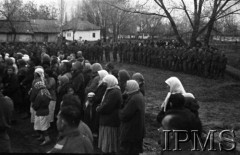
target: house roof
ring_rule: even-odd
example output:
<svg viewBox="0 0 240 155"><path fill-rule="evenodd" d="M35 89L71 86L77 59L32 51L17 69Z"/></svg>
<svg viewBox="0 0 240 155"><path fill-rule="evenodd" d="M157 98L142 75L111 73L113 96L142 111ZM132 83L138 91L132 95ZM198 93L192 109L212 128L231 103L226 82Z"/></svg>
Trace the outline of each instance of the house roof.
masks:
<svg viewBox="0 0 240 155"><path fill-rule="evenodd" d="M28 21L12 21L13 24L15 28L17 34L18 33L30 34L35 33L58 33L60 32L60 28L56 20L32 20ZM12 33L11 25L9 21L5 20L0 20L0 33Z"/></svg>
<svg viewBox="0 0 240 155"><path fill-rule="evenodd" d="M60 27L57 23L57 20L48 20L36 19L34 20L30 20L30 22L34 32L37 33L59 33L60 31Z"/></svg>
<svg viewBox="0 0 240 155"><path fill-rule="evenodd" d="M33 32L32 28L30 24L30 22L26 21L12 21L13 24L16 31L16 33L21 33L32 34ZM10 22L5 20L0 20L0 33L11 33L12 31Z"/></svg>
<svg viewBox="0 0 240 155"><path fill-rule="evenodd" d="M96 30L100 30L100 27L93 24L87 21L84 21L80 19L76 18L74 18L65 25L63 26L63 30L74 30L83 31Z"/></svg>

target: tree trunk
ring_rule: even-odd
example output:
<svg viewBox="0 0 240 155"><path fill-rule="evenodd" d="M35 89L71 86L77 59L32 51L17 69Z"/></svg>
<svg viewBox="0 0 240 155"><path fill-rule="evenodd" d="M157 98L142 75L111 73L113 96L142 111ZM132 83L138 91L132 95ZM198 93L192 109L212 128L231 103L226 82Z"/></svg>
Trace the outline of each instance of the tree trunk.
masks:
<svg viewBox="0 0 240 155"><path fill-rule="evenodd" d="M204 45L208 46L209 44L211 33L214 26L214 20L210 20L212 21L208 21L210 22L208 27L206 35L204 37Z"/></svg>
<svg viewBox="0 0 240 155"><path fill-rule="evenodd" d="M184 45L182 46L187 46L187 45L180 35L178 31L177 27L174 21L174 20L171 15L166 8L162 0L159 2L161 3L161 7L164 11L166 15L169 20L171 25L176 37L180 44Z"/></svg>

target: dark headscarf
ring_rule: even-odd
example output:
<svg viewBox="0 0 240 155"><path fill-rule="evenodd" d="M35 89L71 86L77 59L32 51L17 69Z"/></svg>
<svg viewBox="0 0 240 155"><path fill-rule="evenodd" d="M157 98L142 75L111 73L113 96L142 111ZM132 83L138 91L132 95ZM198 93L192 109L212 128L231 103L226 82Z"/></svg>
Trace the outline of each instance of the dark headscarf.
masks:
<svg viewBox="0 0 240 155"><path fill-rule="evenodd" d="M122 94L125 90L126 83L130 78L130 77L129 73L125 70L120 70L118 73L119 85L121 89Z"/></svg>

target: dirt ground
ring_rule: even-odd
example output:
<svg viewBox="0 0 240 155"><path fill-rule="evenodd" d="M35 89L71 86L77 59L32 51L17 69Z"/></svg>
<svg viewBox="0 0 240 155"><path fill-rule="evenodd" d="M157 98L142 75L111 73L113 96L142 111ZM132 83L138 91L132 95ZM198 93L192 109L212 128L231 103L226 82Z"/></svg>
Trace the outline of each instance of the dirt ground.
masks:
<svg viewBox="0 0 240 155"><path fill-rule="evenodd" d="M239 122L240 114L239 110L240 108L240 82L226 76L225 79L221 79L217 80L207 79L191 75L169 71L165 71L136 65L120 64L116 64L116 67L120 69L127 69L131 75L136 72L140 72L144 75L146 84L146 118L145 118L147 134L144 140L144 152L148 153L153 152L159 152L160 148L157 142L159 138L159 134L157 130L160 127L156 120L156 117L159 111L159 106L162 102L167 94L168 90L164 81L171 76L176 76L181 80L186 91L194 94L199 103L200 107L199 113L204 129L206 132L210 129L215 129L219 131L225 129L234 129L236 136L236 142L240 143L240 120ZM47 151L52 148L55 142L53 141L50 145L43 147L39 146L40 142L31 137L33 125L31 124L29 119L23 120L19 119L16 125L14 125L10 131L10 135L12 144L12 151L20 153L42 153ZM56 137L57 132L50 131L51 137Z"/></svg>

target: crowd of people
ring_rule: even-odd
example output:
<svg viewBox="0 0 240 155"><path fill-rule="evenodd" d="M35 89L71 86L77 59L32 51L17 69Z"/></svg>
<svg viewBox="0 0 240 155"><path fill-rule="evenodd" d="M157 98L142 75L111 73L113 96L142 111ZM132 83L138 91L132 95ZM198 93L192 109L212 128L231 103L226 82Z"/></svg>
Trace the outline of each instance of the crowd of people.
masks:
<svg viewBox="0 0 240 155"><path fill-rule="evenodd" d="M94 62L102 62L104 57L107 62L111 61L110 60L110 53L114 54L113 55L113 60L116 62L130 63L135 64L167 70L182 72L189 74L193 74L199 76L207 78L223 78L226 68L227 62L227 58L224 51L211 47L206 47L198 46L190 48L182 46L179 43L170 41L135 41L133 42L130 41L126 42L118 42L111 44L103 44L100 42L93 44L85 43L87 44L79 44L76 42L63 44L60 46L54 43L45 43L44 46L50 55L62 55L71 53L75 53L78 51L82 51L85 58ZM40 44L36 44L30 43L26 44L22 44L24 43L15 45L7 44L0 45L0 49L1 53L7 53L11 54L15 51L20 51L25 54L27 50L34 55L38 54L42 49ZM67 59L70 60L73 55L68 55Z"/></svg>
<svg viewBox="0 0 240 155"><path fill-rule="evenodd" d="M23 49L24 45L13 46L7 44L1 47L0 70L0 79L1 89L0 98L1 102L0 107L0 152L11 152L10 141L7 132L11 125L16 119L14 114L19 113L23 114L23 119L29 117L35 132L34 136L41 142L40 145L47 145L52 141L48 131L50 127L55 127L59 137L54 147L47 152L52 153L93 153L94 149L93 144L96 143L98 148L104 153L123 153L135 154L143 152L143 139L146 133L145 126L145 91L144 87L145 83L144 76L140 73L134 73L131 77L127 70L123 69L117 70L110 61L110 55L111 47L108 45L100 46L99 44L91 45L72 45L62 46L60 52L54 44L48 45L44 44L40 45L29 44ZM188 59L175 59L174 54L185 55L183 47L173 47L173 45L166 46L134 44L133 46L122 44L113 45L113 60L117 61L116 53L119 54L120 62L127 63L135 63L149 66L175 70L189 71L188 68L195 72L195 51L204 57L208 52L199 48L188 49L187 56L191 55L194 61L187 62ZM170 88L170 90L161 106L157 119L163 129L184 129L188 130L190 135L192 130L198 130L200 136L202 129L201 122L198 116L198 112L199 106L193 94L186 93L179 79L175 77L171 77L165 81ZM216 69L217 64L214 64L212 57L208 55L211 59L207 74L215 74L219 74ZM100 64L103 60L103 56L108 63L104 67ZM200 71L205 71L205 67L202 66ZM212 73L210 69L216 70L216 71ZM188 65L184 65L186 60ZM218 54L214 52L211 55Z"/></svg>
<svg viewBox="0 0 240 155"><path fill-rule="evenodd" d="M9 138L7 134L7 130L13 122L17 120L15 117L17 113L21 113L24 119L29 117L35 132L32 136L41 142L41 146L47 145L52 141L48 131L51 127L54 128L55 124L59 137L54 148L47 152L52 153L94 153L93 144L95 140L99 149L105 153L139 153L143 151L142 145L145 132L144 116L145 112L144 87L144 78L139 72L130 77L129 72L123 69L118 71L114 67L112 63L108 63L104 68L100 63L95 62L91 63L83 57L82 51L67 53L59 52L59 56L51 55L45 47L40 47L40 53L31 53L26 50L10 53L3 53L0 66L1 70L1 100L12 107L1 108L1 119L0 129L4 137L0 136L0 144L0 152L10 152Z"/></svg>
<svg viewBox="0 0 240 155"><path fill-rule="evenodd" d="M132 43L126 42L128 43L120 43L114 46L113 51L113 55L115 62L117 59L117 52L120 58L120 62L136 64L167 70L182 72L199 76L207 78L223 78L225 71L227 63L227 58L223 51L215 48L206 48L199 46L191 48L187 48L178 44L174 43L162 42Z"/></svg>

